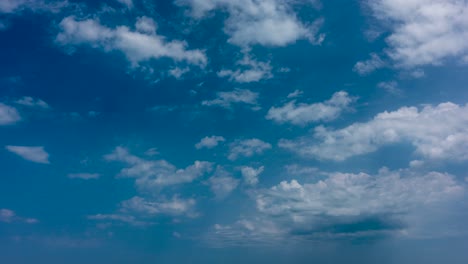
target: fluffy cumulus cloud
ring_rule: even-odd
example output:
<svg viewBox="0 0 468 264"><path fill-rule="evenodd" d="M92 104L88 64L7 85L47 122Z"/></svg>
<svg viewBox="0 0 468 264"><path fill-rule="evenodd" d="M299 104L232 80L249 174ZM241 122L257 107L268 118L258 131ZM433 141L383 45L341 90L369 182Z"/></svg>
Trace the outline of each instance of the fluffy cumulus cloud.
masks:
<svg viewBox="0 0 468 264"><path fill-rule="evenodd" d="M38 220L34 218L24 218L17 215L16 214L15 212L9 209L0 209L0 222L11 223L19 223L34 224L38 222Z"/></svg>
<svg viewBox="0 0 468 264"><path fill-rule="evenodd" d="M44 147L40 146L30 147L32 146L6 146L5 148L9 151L17 155L26 160L37 163L45 164L49 164L49 154L45 151Z"/></svg>
<svg viewBox="0 0 468 264"><path fill-rule="evenodd" d="M317 34L323 20L319 19L307 25L299 20L294 11L291 2L280 0L242 0L238 1L222 0L176 0L176 3L182 6L189 6L191 10L190 14L195 18L202 18L208 15L211 11L218 10L222 10L228 13L228 17L225 23L224 30L229 36L229 42L239 46L248 46L257 44L267 46L284 46L300 39L307 39L312 43L320 43L323 39L323 35ZM312 3L312 0L303 4Z"/></svg>
<svg viewBox="0 0 468 264"><path fill-rule="evenodd" d="M241 173L245 183L248 185L257 185L259 181L258 176L263 173L264 169L264 166L262 166L258 168L257 169L252 167L246 166L242 167L241 168Z"/></svg>
<svg viewBox="0 0 468 264"><path fill-rule="evenodd" d="M133 65L153 59L166 58L170 58L177 62L184 62L202 67L207 64L207 59L203 51L199 50L189 50L186 42L177 40L169 41L163 36L157 34L157 25L152 19L145 17L139 17L133 29L126 26L119 26L115 28L111 28L101 24L98 19L93 19L79 20L74 17L66 17L59 24L61 31L56 38L56 42L61 45L68 46L72 46L87 45L92 47L101 49L107 52L114 51L119 51L123 53Z"/></svg>
<svg viewBox="0 0 468 264"><path fill-rule="evenodd" d="M261 154L265 151L272 148L271 144L270 144L259 139L253 138L255 139L239 140L238 140L230 144L230 151L228 157L228 159L233 160L235 160L240 157L251 157L256 154Z"/></svg>
<svg viewBox="0 0 468 264"><path fill-rule="evenodd" d="M165 160L149 160L138 157L129 153L127 149L121 147L117 147L114 152L105 156L105 159L109 161L116 161L121 162L127 165L127 167L123 168L120 173L120 177L128 177L135 178L135 183L139 190L146 191L151 191L158 190L170 186L193 182L194 180L212 170L212 163L203 161L197 161L192 165L184 169L179 169Z"/></svg>
<svg viewBox="0 0 468 264"><path fill-rule="evenodd" d="M21 119L21 117L17 109L11 106L1 103L0 104L0 126L3 125L9 125L14 124L20 121Z"/></svg>
<svg viewBox="0 0 468 264"><path fill-rule="evenodd" d="M289 149L307 157L322 159L343 160L353 156L374 152L379 148L386 145L407 142L411 143L416 149L416 154L426 158L433 159L468 160L468 105L459 105L451 103L443 103L436 106L429 105L419 109L415 107L404 107L392 112L382 112L366 123L356 123L344 128L336 130L331 130L321 126L317 127L313 135L295 140L280 140L280 146Z"/></svg>
<svg viewBox="0 0 468 264"><path fill-rule="evenodd" d="M464 190L462 186L449 174L434 172L419 174L410 170L390 171L383 167L376 176L363 173L356 174L346 173L331 173L325 179L312 183L306 183L302 184L295 180L284 181L268 190L259 191L256 198L257 208L263 214L274 220L284 228L291 228L290 232L310 232L321 231L341 233L343 232L356 233L368 231L379 231L387 229L399 229L404 228L404 216L422 207L429 207L436 204L451 201L462 197ZM359 225L359 223L368 223L376 221L375 225Z"/></svg>
<svg viewBox="0 0 468 264"><path fill-rule="evenodd" d="M218 92L216 98L212 100L206 100L202 102L202 105L209 106L215 106L222 107L228 109L232 109L233 105L238 104L246 104L252 106L255 110L257 107L257 102L259 94L246 89L241 89L237 88L232 91L228 92Z"/></svg>
<svg viewBox="0 0 468 264"><path fill-rule="evenodd" d="M292 101L280 107L271 107L265 119L273 120L279 123L291 123L295 125L305 125L312 122L325 121L330 121L336 119L344 111L349 108L350 104L356 100L356 98L349 96L347 92L343 91L335 93L332 98L322 103L304 104L297 104L296 101Z"/></svg>
<svg viewBox="0 0 468 264"><path fill-rule="evenodd" d="M390 0L382 0L370 1L367 2L376 18L390 24L391 33L386 40L390 48L386 52L389 57L399 66L410 68L421 65L434 64L442 64L446 59L453 58L459 58L468 54L468 43L466 40L468 37L468 2L457 0L433 0L429 1L423 0L400 1Z"/></svg>
<svg viewBox="0 0 468 264"><path fill-rule="evenodd" d="M199 142L194 146L198 149L206 148L210 149L216 147L220 142L224 142L225 140L225 138L221 136L209 136L202 138L200 142Z"/></svg>
<svg viewBox="0 0 468 264"><path fill-rule="evenodd" d="M218 72L218 77L227 77L231 81L240 83L244 83L257 82L262 80L271 78L273 76L271 72L272 68L269 62L259 62L251 58L247 55L245 55L244 58L236 63L239 69L233 70L227 70L225 69Z"/></svg>

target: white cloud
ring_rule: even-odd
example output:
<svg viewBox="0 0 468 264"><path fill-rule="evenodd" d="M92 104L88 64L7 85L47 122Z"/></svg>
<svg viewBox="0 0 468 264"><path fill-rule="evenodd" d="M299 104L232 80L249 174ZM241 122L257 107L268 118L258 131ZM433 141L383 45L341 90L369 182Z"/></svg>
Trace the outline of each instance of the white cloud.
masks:
<svg viewBox="0 0 468 264"><path fill-rule="evenodd" d="M287 175L294 176L309 176L314 174L318 172L318 168L314 167L304 166L296 164L289 164L291 165L286 165L285 168Z"/></svg>
<svg viewBox="0 0 468 264"><path fill-rule="evenodd" d="M230 81L234 81L240 83L244 83L257 82L266 79L272 78L273 76L271 72L272 68L269 62L259 62L251 58L247 55L245 55L244 58L236 63L240 68L234 71L232 70L222 70L218 72L218 77L228 77Z"/></svg>
<svg viewBox="0 0 468 264"><path fill-rule="evenodd" d="M231 175L221 167L219 165L214 174L214 176L209 179L208 182L212 191L215 195L217 199L223 199L227 197L232 191L236 189L240 181L232 177L231 176Z"/></svg>
<svg viewBox="0 0 468 264"><path fill-rule="evenodd" d="M402 90L398 88L398 83L395 81L390 81L386 82L381 82L377 84L377 87L383 89L389 93L392 94L396 95L400 95L404 92Z"/></svg>
<svg viewBox="0 0 468 264"><path fill-rule="evenodd" d="M177 0L176 3L183 6L190 6L192 18L193 17L198 19L207 16L210 11L219 10L225 11L229 14L224 26L224 30L229 36L229 42L239 46L248 46L257 44L265 46L285 46L300 39L307 39L312 43L319 44L323 41L324 35L317 35L322 22L321 18L308 25L301 22L296 15L290 3L280 0L242 0L238 1L224 0ZM307 5L307 2L302 5Z"/></svg>
<svg viewBox="0 0 468 264"><path fill-rule="evenodd" d="M133 8L134 4L133 5L133 0L118 0L116 1L126 6L130 9Z"/></svg>
<svg viewBox="0 0 468 264"><path fill-rule="evenodd" d="M212 163L203 161L195 161L194 164L184 169L178 169L173 165L164 160L148 160L130 154L127 149L118 146L113 153L105 156L105 159L109 161L118 161L126 164L128 166L120 171L120 176L135 178L136 186L143 191L150 191L159 190L165 187L193 182L197 178L212 170Z"/></svg>
<svg viewBox="0 0 468 264"><path fill-rule="evenodd" d="M296 101L292 101L281 107L271 107L265 119L273 120L279 123L284 123L288 122L297 125L305 125L312 122L325 121L330 121L336 119L344 110L349 109L349 105L357 99L349 96L347 92L343 91L335 93L330 100L328 100L322 103L306 104L296 104Z"/></svg>
<svg viewBox="0 0 468 264"><path fill-rule="evenodd" d="M2 103L0 103L0 125L9 125L14 124L20 121L21 119L21 117L19 113L16 108L12 107Z"/></svg>
<svg viewBox="0 0 468 264"><path fill-rule="evenodd" d="M313 233L322 230L340 230L328 228L348 224L364 222L370 219L391 220L398 220L403 221L405 216L421 208L430 207L439 203L447 202L463 197L464 188L456 182L453 176L444 173L430 172L422 175L409 170L390 171L383 167L376 176L363 173L356 174L346 173L332 173L325 179L312 183L302 184L295 180L284 181L270 189L259 191L256 198L257 208L263 214L283 228L287 228L291 232L300 231ZM359 232L364 231L356 224L353 229L347 232ZM388 228L402 229L401 223L399 226L382 226L383 229Z"/></svg>
<svg viewBox="0 0 468 264"><path fill-rule="evenodd" d="M288 98L290 99L299 97L303 95L303 91L299 90L295 90L295 91L287 95L287 99Z"/></svg>
<svg viewBox="0 0 468 264"><path fill-rule="evenodd" d="M246 166L242 167L241 168L241 173L244 179L244 182L249 185L254 185L258 184L259 180L258 178L261 173L263 173L264 169L264 166L262 166L256 169L252 167Z"/></svg>
<svg viewBox="0 0 468 264"><path fill-rule="evenodd" d="M156 33L156 23L149 18L143 17L138 19L135 26L135 31L126 26L119 26L115 28L110 28L103 25L96 19L78 20L74 17L66 17L59 24L61 31L56 38L57 43L65 46L72 45L70 46L88 45L94 48L98 48L107 52L114 51L119 51L125 54L128 59L133 65L153 59L157 59L165 57L170 58L178 62L182 61L203 67L207 64L207 59L203 51L199 50L188 50L186 42L177 40L167 41L165 37Z"/></svg>
<svg viewBox="0 0 468 264"><path fill-rule="evenodd" d="M385 66L385 62L376 54L372 52L371 57L371 58L365 61L360 61L356 63L353 69L353 70L361 75L366 75L376 70L377 69L383 68Z"/></svg>
<svg viewBox="0 0 468 264"><path fill-rule="evenodd" d="M208 137L209 136L202 138L200 142L195 145L196 149L208 148L209 149L216 147L220 142L224 142L225 140L225 138L221 136L212 136Z"/></svg>
<svg viewBox="0 0 468 264"><path fill-rule="evenodd" d="M407 142L411 143L416 149L416 153L423 157L433 159L468 160L468 105L462 106L451 103L443 103L436 106L426 106L421 109L414 107L404 107L392 112L383 112L374 117L371 121L364 123L356 123L342 129L330 130L322 126L317 127L312 137L306 137L295 140L281 140L279 145L305 156L319 159L344 160L350 157L373 152L385 145Z"/></svg>
<svg viewBox="0 0 468 264"><path fill-rule="evenodd" d="M182 199L177 196L175 196L168 200L164 199L156 200L139 197L134 197L121 203L121 211L127 213L135 213L144 216L149 217L157 215L182 216L193 217L198 216L195 212L196 201L193 199Z"/></svg>
<svg viewBox="0 0 468 264"><path fill-rule="evenodd" d="M12 13L23 5L29 1L25 0L3 0L1 1L0 2L0 13Z"/></svg>
<svg viewBox="0 0 468 264"><path fill-rule="evenodd" d="M174 78L179 79L185 74L189 72L191 70L187 67L184 68L176 67L170 70L169 69L169 74L174 77Z"/></svg>
<svg viewBox="0 0 468 264"><path fill-rule="evenodd" d="M460 58L464 55L468 54L468 22L467 16L468 10L468 2L457 0L430 0L432 1L423 0L399 1L391 0L366 1L376 18L388 24L391 30L391 34L386 40L389 46L386 53L398 66L410 68L430 64L435 65L443 63L445 59L454 58Z"/></svg>
<svg viewBox="0 0 468 264"><path fill-rule="evenodd" d="M67 178L76 179L81 179L85 180L94 179L98 179L100 176L100 174L96 173L71 173L67 175L69 177Z"/></svg>
<svg viewBox="0 0 468 264"><path fill-rule="evenodd" d="M255 139L239 140L238 140L230 144L230 152L228 156L228 159L232 160L236 160L237 158L242 156L246 157L250 157L254 155L255 154L261 154L265 151L272 148L271 144L265 142L261 140L254 138Z"/></svg>
<svg viewBox="0 0 468 264"><path fill-rule="evenodd" d="M15 212L9 209L0 209L0 222L11 223L19 222L22 223L33 224L38 223L38 220L34 218L25 218L17 216Z"/></svg>
<svg viewBox="0 0 468 264"><path fill-rule="evenodd" d="M33 0L0 0L0 13L16 13L26 9L34 11L43 11L56 13L65 7L69 6L70 4L67 0L61 1L55 1Z"/></svg>
<svg viewBox="0 0 468 264"><path fill-rule="evenodd" d="M29 107L36 108L49 109L50 107L47 103L42 100L38 98L34 98L27 96L26 96L19 99L14 103L21 105Z"/></svg>
<svg viewBox="0 0 468 264"><path fill-rule="evenodd" d="M49 164L49 155L44 149L44 147L40 146L41 147L20 146L6 146L6 149L11 152L23 158L23 159L37 163L45 164Z"/></svg>
<svg viewBox="0 0 468 264"><path fill-rule="evenodd" d="M253 106L257 106L258 93L253 92L249 90L237 88L230 92L217 92L217 98L212 100L203 101L201 105L210 106L217 106L225 108L230 109L232 108L234 104L245 104Z"/></svg>

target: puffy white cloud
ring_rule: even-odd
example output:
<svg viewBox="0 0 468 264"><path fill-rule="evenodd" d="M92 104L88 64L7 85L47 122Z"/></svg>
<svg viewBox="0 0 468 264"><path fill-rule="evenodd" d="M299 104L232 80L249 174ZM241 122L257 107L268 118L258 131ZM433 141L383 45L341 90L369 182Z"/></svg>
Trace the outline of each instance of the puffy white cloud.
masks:
<svg viewBox="0 0 468 264"><path fill-rule="evenodd" d="M259 180L258 178L261 173L263 173L264 169L264 166L262 166L256 169L252 167L246 166L242 167L241 168L241 173L244 179L244 182L248 185L254 185L258 184Z"/></svg>
<svg viewBox="0 0 468 264"><path fill-rule="evenodd" d="M231 175L221 167L219 165L214 174L214 176L209 179L208 182L212 191L215 195L217 199L223 199L227 197L232 191L236 189L240 181L232 177L231 176Z"/></svg>
<svg viewBox="0 0 468 264"><path fill-rule="evenodd" d="M41 147L21 146L6 146L6 149L11 152L17 155L26 160L31 161L37 163L45 164L49 164L49 155L44 149L44 147L40 146Z"/></svg>
<svg viewBox="0 0 468 264"><path fill-rule="evenodd" d="M284 181L268 190L259 191L256 199L258 211L268 216L284 228L288 227L295 231L300 230L304 231L329 230L341 230L336 226L340 226L363 222L373 219L384 221L383 217L389 220L403 220L405 216L420 208L430 207L439 203L452 201L462 197L464 189L450 174L432 172L421 174L408 170L390 171L384 167L377 175L371 175L364 173L355 174L347 173L332 173L325 179L312 183L302 184L295 180ZM347 232L359 232L366 228L373 228L366 226L361 227L357 226ZM379 227L384 229L393 227L391 225ZM399 225L393 228L401 229Z"/></svg>
<svg viewBox="0 0 468 264"><path fill-rule="evenodd" d="M300 39L308 39L311 43L318 44L323 41L324 35L317 35L322 22L321 18L307 25L301 22L296 15L291 5L288 1L278 0L241 0L237 1L223 0L176 0L176 3L182 6L189 6L191 9L191 15L195 18L201 18L205 16L210 12L216 10L221 10L225 11L229 14L224 26L224 30L229 36L229 42L239 46L248 46L257 44L267 46L284 46Z"/></svg>
<svg viewBox="0 0 468 264"><path fill-rule="evenodd" d="M259 62L251 58L247 55L245 55L244 58L236 63L240 68L234 71L232 70L222 70L218 72L218 77L228 77L230 81L234 81L240 83L245 83L256 82L273 77L271 72L272 68L269 62Z"/></svg>
<svg viewBox="0 0 468 264"><path fill-rule="evenodd" d="M336 119L344 110L349 109L349 105L356 100L356 98L349 96L347 92L341 91L333 94L332 98L322 103L304 104L297 104L296 101L292 101L281 107L271 107L265 119L273 120L279 123L284 123L288 122L297 125L305 125L312 122L325 121L330 121Z"/></svg>
<svg viewBox="0 0 468 264"><path fill-rule="evenodd" d="M29 107L36 108L49 109L50 107L47 103L42 100L38 98L34 98L27 96L25 96L15 101L15 103L21 105Z"/></svg>
<svg viewBox="0 0 468 264"><path fill-rule="evenodd" d="M67 175L69 177L67 178L76 179L81 179L85 180L94 179L98 179L101 175L97 173L71 173Z"/></svg>
<svg viewBox="0 0 468 264"><path fill-rule="evenodd" d="M59 24L61 31L56 38L56 42L61 45L68 46L88 45L94 48L98 48L107 52L114 51L119 51L125 54L129 61L136 65L141 62L165 57L170 58L178 62L182 61L203 67L207 64L207 59L203 51L199 50L188 50L186 42L177 40L167 41L166 38L156 33L156 23L149 18L143 17L138 19L135 26L135 31L126 26L119 26L115 28L110 28L103 25L96 19L78 20L74 17L69 16L63 19Z"/></svg>
<svg viewBox="0 0 468 264"><path fill-rule="evenodd" d="M216 147L220 142L224 142L225 140L225 138L221 136L209 136L205 137L198 143L194 146L198 149L206 148L210 149Z"/></svg>
<svg viewBox="0 0 468 264"><path fill-rule="evenodd" d="M230 151L228 157L228 159L232 160L236 160L237 158L242 156L246 157L250 157L254 155L255 154L261 154L265 151L272 148L271 144L265 142L259 139L254 138L252 139L242 140L238 140L230 144Z"/></svg>
<svg viewBox="0 0 468 264"><path fill-rule="evenodd" d="M383 146L397 143L410 142L416 149L416 153L423 157L433 159L468 160L468 105L459 105L448 102L434 106L428 105L420 109L413 107L404 107L392 112L382 112L366 123L356 123L344 128L336 130L330 130L322 126L317 127L312 137L305 137L295 140L281 140L279 145L307 157L322 159L343 160L353 156L374 152L379 148Z"/></svg>
<svg viewBox="0 0 468 264"><path fill-rule="evenodd" d="M207 100L202 102L202 105L209 106L217 106L229 109L233 109L232 108L234 104L245 104L250 105L256 107L257 105L258 93L253 92L249 90L236 88L232 91L228 92L217 92L217 98L212 100Z"/></svg>
<svg viewBox="0 0 468 264"><path fill-rule="evenodd" d="M38 220L34 218L25 218L17 216L15 212L9 209L0 209L0 222L11 223L17 222L30 224L34 224L38 222Z"/></svg>
<svg viewBox="0 0 468 264"><path fill-rule="evenodd" d="M194 164L184 169L178 169L173 165L164 160L148 160L130 154L127 149L118 146L113 153L105 156L105 159L109 161L117 161L125 163L128 166L120 171L120 176L135 178L136 186L143 191L152 191L162 189L162 188L174 185L178 185L190 182L212 170L212 163L203 161L195 161Z"/></svg>
<svg viewBox="0 0 468 264"><path fill-rule="evenodd" d="M16 108L12 107L2 103L0 103L0 126L3 125L9 125L14 124L20 121L21 119L21 117L19 113Z"/></svg>
<svg viewBox="0 0 468 264"><path fill-rule="evenodd" d="M385 23L389 24L392 33L386 38L389 48L386 52L389 57L399 66L408 68L422 65L433 64L442 64L446 59L453 58L460 58L468 53L468 43L466 40L468 37L468 2L457 0L413 0L409 1L395 0L368 0L367 3L373 12L374 16Z"/></svg>
<svg viewBox="0 0 468 264"><path fill-rule="evenodd" d="M377 69L383 68L385 66L385 62L376 54L372 52L371 57L371 58L365 61L360 61L356 63L353 69L353 70L361 75L366 75L376 70Z"/></svg>

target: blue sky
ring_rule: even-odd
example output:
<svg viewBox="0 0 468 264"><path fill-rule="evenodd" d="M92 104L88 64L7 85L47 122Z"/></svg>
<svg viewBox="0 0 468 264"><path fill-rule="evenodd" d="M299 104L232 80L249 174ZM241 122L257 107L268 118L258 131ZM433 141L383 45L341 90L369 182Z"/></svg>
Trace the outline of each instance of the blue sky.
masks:
<svg viewBox="0 0 468 264"><path fill-rule="evenodd" d="M412 1L382 0L369 1L273 0L121 0L91 1L1 0L0 5L0 247L1 263L376 263L466 263L467 228L468 92L468 2L456 0Z"/></svg>

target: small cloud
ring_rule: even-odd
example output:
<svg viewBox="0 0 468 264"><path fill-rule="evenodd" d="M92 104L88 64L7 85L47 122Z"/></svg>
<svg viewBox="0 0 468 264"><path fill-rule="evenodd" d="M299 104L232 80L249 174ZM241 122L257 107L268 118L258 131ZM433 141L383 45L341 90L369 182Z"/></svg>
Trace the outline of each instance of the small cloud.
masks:
<svg viewBox="0 0 468 264"><path fill-rule="evenodd" d="M249 157L253 156L255 154L261 154L265 151L272 148L271 144L265 142L259 139L253 138L255 139L239 140L234 142L230 144L230 152L228 156L229 161L230 160L236 160L239 156Z"/></svg>
<svg viewBox="0 0 468 264"><path fill-rule="evenodd" d="M49 164L49 155L44 149L44 147L40 146L41 147L20 146L6 146L6 149L11 152L23 158L23 159L37 163L45 164Z"/></svg>
<svg viewBox="0 0 468 264"><path fill-rule="evenodd" d="M259 94L246 89L241 89L237 88L232 91L228 92L217 92L217 98L210 100L202 101L202 105L207 106L216 106L228 109L232 109L233 105L238 104L246 104L251 106L256 107Z"/></svg>
<svg viewBox="0 0 468 264"><path fill-rule="evenodd" d="M0 103L0 126L3 125L11 125L21 121L21 117L19 113L16 108L7 105L2 103Z"/></svg>
<svg viewBox="0 0 468 264"><path fill-rule="evenodd" d="M148 149L144 154L147 156L151 156L149 157L155 156L160 154L158 150L156 149L158 148L152 148Z"/></svg>
<svg viewBox="0 0 468 264"><path fill-rule="evenodd" d="M225 198L230 195L231 192L236 189L239 183L239 180L235 179L236 178L231 177L230 173L229 173L220 166L218 166L215 172L213 177L211 177L208 181L210 185L211 191L215 194L216 198L216 199L220 200Z"/></svg>
<svg viewBox="0 0 468 264"><path fill-rule="evenodd" d="M391 81L387 82L381 82L377 84L377 87L383 89L387 92L394 95L402 95L403 93L403 91L402 90L398 88L398 83L395 81Z"/></svg>
<svg viewBox="0 0 468 264"><path fill-rule="evenodd" d="M235 70L227 70L225 69L218 72L218 77L227 77L231 81L240 83L244 83L257 82L265 79L269 79L273 77L271 72L272 68L269 62L259 62L251 58L247 55L245 55L244 58L236 63L239 68Z"/></svg>
<svg viewBox="0 0 468 264"><path fill-rule="evenodd" d="M385 66L385 62L376 54L375 53L371 53L371 58L365 61L360 61L356 63L353 69L353 71L357 72L360 75L367 75L376 70L384 67Z"/></svg>
<svg viewBox="0 0 468 264"><path fill-rule="evenodd" d="M303 95L303 91L299 90L295 90L295 91L289 94L288 94L287 98L289 98L290 99L299 97Z"/></svg>
<svg viewBox="0 0 468 264"><path fill-rule="evenodd" d="M98 179L100 176L100 174L96 173L72 173L67 175L69 179L81 179L85 180L94 179Z"/></svg>
<svg viewBox="0 0 468 264"><path fill-rule="evenodd" d="M225 140L225 138L221 136L212 136L208 137L209 136L202 138L200 142L195 145L196 149L208 148L209 149L216 147L220 142L224 142Z"/></svg>
<svg viewBox="0 0 468 264"><path fill-rule="evenodd" d="M33 98L28 96L26 96L14 102L17 104L28 107L34 108L49 109L50 107L47 103L42 100L37 98Z"/></svg>
<svg viewBox="0 0 468 264"><path fill-rule="evenodd" d="M256 169L252 167L244 166L245 167L241 167L241 173L244 179L244 181L247 185L251 185L252 186L258 184L259 180L258 178L261 173L263 173L264 170L264 166L262 166Z"/></svg>
<svg viewBox="0 0 468 264"><path fill-rule="evenodd" d="M11 223L18 223L35 224L39 222L37 219L33 218L25 218L17 216L15 212L9 209L0 209L0 222Z"/></svg>
<svg viewBox="0 0 468 264"><path fill-rule="evenodd" d="M185 74L189 72L191 70L188 67L182 68L177 67L170 70L169 69L169 74L175 78L175 79L179 79Z"/></svg>

